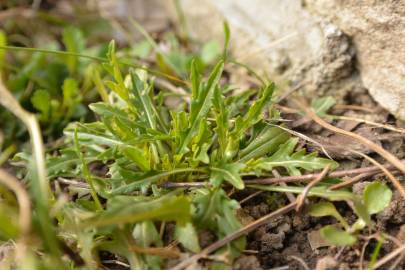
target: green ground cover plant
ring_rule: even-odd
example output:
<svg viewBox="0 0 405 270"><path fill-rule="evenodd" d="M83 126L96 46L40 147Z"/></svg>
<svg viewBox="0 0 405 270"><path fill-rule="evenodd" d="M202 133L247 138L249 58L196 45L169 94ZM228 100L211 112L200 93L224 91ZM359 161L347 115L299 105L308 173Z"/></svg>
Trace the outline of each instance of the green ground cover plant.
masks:
<svg viewBox="0 0 405 270"><path fill-rule="evenodd" d="M20 260L18 252L8 254L9 269L16 266L21 269L61 269L98 269L112 258L129 265L130 269L161 269L166 267L168 261L202 251L199 234L205 231L211 232L217 241L244 227L237 214L240 204L229 196L230 190L259 189L271 192L301 193L306 186L300 184L284 186L252 185L246 186L244 180L270 176L275 168L285 175L295 175L320 170L327 166L334 170L339 166L334 160L321 157L298 146L299 138L292 135L281 122L280 113L274 105L275 84L261 78L264 84L255 89L236 89L227 82L226 66L231 63L228 55L229 31L225 25L225 44L223 50L213 43L206 44L199 53L185 54L172 36L168 39L174 44L170 53L160 51L154 41L144 32L147 42L119 53L113 40L106 46L87 48L79 29L66 28L62 36L65 52L52 47L43 51L37 50L22 68L8 74L6 85L25 108L34 112L42 127L43 134L52 144L46 147L45 162L41 163L41 150L34 146L39 142L32 138L33 150L23 147L21 152L14 156L13 163L33 199L31 229L23 235L18 221L18 202L7 189L2 189L0 238L6 244L23 238L24 259ZM339 221L338 225L324 227L320 233L333 245L353 245L362 228L374 226L370 216L384 210L391 198L391 191L383 184L375 182L367 186L362 197L355 196L350 190L329 191L328 186L341 180L328 178L309 192L308 196L323 199L308 210L315 217L333 216ZM241 237L218 250L205 265L211 269L230 269L232 262L245 250L246 238ZM14 118L9 112L3 111L1 117L6 125L5 145L10 146L17 136L24 143L24 127L9 120ZM329 201L348 201L359 218L354 224L349 224ZM154 84L159 75L181 86L184 91L180 96L177 92L175 106L167 100L174 94ZM132 62L131 53L145 58L153 49L156 53L155 64L151 67ZM321 116L333 105L330 99L323 99L313 103L314 110ZM198 187L172 187L168 184L177 182L193 184L198 183ZM20 50L9 46L3 41L3 49ZM26 94L26 88L31 82L33 90ZM177 249L167 246L175 242Z"/></svg>

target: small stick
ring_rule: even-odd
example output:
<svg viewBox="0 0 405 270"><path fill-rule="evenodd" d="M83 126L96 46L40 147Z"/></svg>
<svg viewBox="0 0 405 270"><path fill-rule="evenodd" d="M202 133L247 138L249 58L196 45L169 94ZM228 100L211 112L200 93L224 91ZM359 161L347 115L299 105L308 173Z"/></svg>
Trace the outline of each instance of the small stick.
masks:
<svg viewBox="0 0 405 270"><path fill-rule="evenodd" d="M104 264L115 264L126 268L130 268L131 266L129 264L122 262L118 260L103 260L105 261L100 261Z"/></svg>
<svg viewBox="0 0 405 270"><path fill-rule="evenodd" d="M179 95L186 103L190 103L190 94L180 87L177 87L171 83L165 80L160 78L156 78L155 80L155 84L160 87L163 88L164 88L175 94Z"/></svg>
<svg viewBox="0 0 405 270"><path fill-rule="evenodd" d="M264 192L263 190L258 190L260 191L257 191L251 194L240 201L239 204L242 204L255 197L260 194Z"/></svg>
<svg viewBox="0 0 405 270"><path fill-rule="evenodd" d="M388 270L392 270L399 269L397 268L398 264L402 262L405 256L405 252L404 252L399 256L398 256L397 260L392 264Z"/></svg>
<svg viewBox="0 0 405 270"><path fill-rule="evenodd" d="M298 196L297 201L296 211L299 212L302 207L305 203L305 200L310 190L326 176L330 168L330 167L329 163L322 171L317 178L310 182L304 189L302 193Z"/></svg>
<svg viewBox="0 0 405 270"><path fill-rule="evenodd" d="M333 106L334 109L347 110L352 110L363 111L371 113L375 113L376 111L377 110L373 109L357 105L351 105L341 104L337 104Z"/></svg>
<svg viewBox="0 0 405 270"><path fill-rule="evenodd" d="M383 172L389 179L393 184L399 191L403 197L404 199L405 197L405 190L403 186L401 184L398 179L396 179L394 175L390 172L381 164L373 158L370 157L362 153L357 151L351 150L353 152L359 155L360 155L381 169Z"/></svg>
<svg viewBox="0 0 405 270"><path fill-rule="evenodd" d="M244 180L245 184L276 184L281 183L304 182L309 181L318 177L320 173L316 173L312 174L308 174L296 176L286 176L267 178L258 179ZM377 173L381 170L379 166L369 166L360 168L345 170L335 171L328 174L329 177L339 177L350 176L365 173L370 173L370 175ZM210 186L210 184L205 182L168 182L161 184L161 187L166 188L197 188ZM393 165L389 164L385 164L384 167L388 170L397 170ZM405 162L405 160L401 160L401 162Z"/></svg>
<svg viewBox="0 0 405 270"><path fill-rule="evenodd" d="M319 172L315 174L309 174L297 176L288 176L268 178L248 180L243 181L247 184L273 184L282 182L286 183L295 182L303 182L311 180L319 176ZM368 167L346 170L342 170L329 173L329 177L341 177L355 175L365 173L378 173L381 169L377 166L368 166ZM389 170L394 170L396 169L392 164L387 164L383 166ZM402 160L403 163L405 160Z"/></svg>
<svg viewBox="0 0 405 270"><path fill-rule="evenodd" d="M333 119L337 119L342 120L352 121L360 123L366 124L377 127L387 129L385 130L389 130L400 133L405 134L405 129L401 128L398 128L391 125L379 123L371 121L369 121L365 119L358 118L345 116L330 115L326 115L326 117Z"/></svg>
<svg viewBox="0 0 405 270"><path fill-rule="evenodd" d="M287 205L253 222L233 233L228 235L225 237L215 242L200 252L200 253L196 254L189 258L181 262L170 270L180 270L185 268L202 258L206 257L209 254L229 243L232 241L237 239L244 235L245 235L259 227L267 223L272 219L281 215L283 215L295 209L297 203L295 202Z"/></svg>
<svg viewBox="0 0 405 270"><path fill-rule="evenodd" d="M283 100L289 96L293 93L297 91L301 88L307 83L305 82L301 82L292 87L287 91L282 94L278 99L276 102L276 103L280 103Z"/></svg>
<svg viewBox="0 0 405 270"><path fill-rule="evenodd" d="M346 136L355 139L362 144L367 147L371 149L388 161L403 173L405 173L405 164L402 162L395 156L378 145L362 136L358 134L335 127L326 122L321 118L311 109L305 106L301 102L297 101L295 102L299 108L303 110L312 120L323 127L332 131ZM400 182L386 169L380 164L373 162L375 165L381 165L380 169L384 171L391 181L396 188L400 191L404 199L405 197L405 190L402 186Z"/></svg>
<svg viewBox="0 0 405 270"><path fill-rule="evenodd" d="M349 179L349 180L334 185L329 188L330 190L334 190L349 186L350 186L355 183L361 180L374 174L375 173L363 173L354 177Z"/></svg>
<svg viewBox="0 0 405 270"><path fill-rule="evenodd" d="M363 270L364 260L365 251L367 246L368 246L370 239L371 238L367 239L366 239L365 243L363 245L361 250L360 261L359 266L359 270Z"/></svg>
<svg viewBox="0 0 405 270"><path fill-rule="evenodd" d="M181 255L180 252L172 248L162 247L144 247L133 245L131 245L130 248L131 251L138 253L150 255L154 255L164 257L175 258L180 256Z"/></svg>
<svg viewBox="0 0 405 270"><path fill-rule="evenodd" d="M296 201L296 200L295 196L291 193L290 192L286 192L286 195L288 199L291 203ZM273 169L272 172L275 177L281 177L281 176L277 170L275 169ZM283 182L280 182L279 185L284 187L288 185L287 184Z"/></svg>
<svg viewBox="0 0 405 270"><path fill-rule="evenodd" d="M405 244L403 244L403 245L393 251L385 256L374 264L374 269L376 269L387 263L389 261L396 257L398 255L405 251Z"/></svg>
<svg viewBox="0 0 405 270"><path fill-rule="evenodd" d="M167 183L162 183L160 186L164 188L193 188L210 187L211 185L212 184L205 182L165 182Z"/></svg>
<svg viewBox="0 0 405 270"><path fill-rule="evenodd" d="M294 260L295 260L300 263L305 270L310 270L310 269L306 263L303 259L297 256L289 255L291 256L287 256L290 258Z"/></svg>
<svg viewBox="0 0 405 270"><path fill-rule="evenodd" d="M73 186L86 189L90 189L90 185L87 183L74 180L70 179L67 179L62 177L58 177L57 180L59 182L63 184L70 185L68 186Z"/></svg>

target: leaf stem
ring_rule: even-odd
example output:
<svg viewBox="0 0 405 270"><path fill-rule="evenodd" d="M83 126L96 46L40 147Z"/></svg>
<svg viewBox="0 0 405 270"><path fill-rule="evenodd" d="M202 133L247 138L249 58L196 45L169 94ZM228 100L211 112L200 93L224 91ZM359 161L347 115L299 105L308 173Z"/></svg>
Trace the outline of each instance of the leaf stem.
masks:
<svg viewBox="0 0 405 270"><path fill-rule="evenodd" d="M77 128L75 128L74 133L74 143L77 154L82 164L82 173L84 178L89 185L90 187L90 193L94 201L98 211L102 211L103 209L102 204L101 204L96 191L94 185L90 172L84 158L83 152L82 154L78 140Z"/></svg>

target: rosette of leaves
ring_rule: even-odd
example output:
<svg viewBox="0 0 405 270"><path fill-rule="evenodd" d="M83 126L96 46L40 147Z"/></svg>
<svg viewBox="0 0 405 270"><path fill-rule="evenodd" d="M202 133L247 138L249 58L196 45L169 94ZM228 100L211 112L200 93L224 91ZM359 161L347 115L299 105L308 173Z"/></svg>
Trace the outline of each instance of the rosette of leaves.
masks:
<svg viewBox="0 0 405 270"><path fill-rule="evenodd" d="M79 194L80 199L67 203L59 220L82 247L80 251L88 266L92 266L98 260L95 251L105 250L126 257L133 269L159 269L163 264L163 235L166 222L176 222L174 236L181 244L184 251L197 252L201 249L198 239L199 232L209 230L219 239L239 229L241 225L236 215L236 210L239 206L238 202L229 198L224 189L226 185L242 190L245 186L241 176L268 175L273 168L284 168L287 173L296 174L321 168L327 164L334 168L338 165L333 161L318 157L313 153L308 154L303 150L296 150L297 139L292 137L282 128L267 123L277 123L272 117L277 114L271 102L275 84L268 83L259 90L249 90L237 93L220 81L224 67L223 60L216 64L207 78L203 79L194 61L191 66L189 87L190 101L172 109L165 105L165 93L156 91L152 79L143 69L131 70L126 75L122 73L115 54L115 47L112 41L108 51L108 63L104 66L111 79L104 82L104 87L110 90L106 101L90 104L90 109L95 113L98 120L91 123L74 123L65 128L66 146L59 150L59 155L48 157L48 170L51 179L59 177L82 179L87 182L88 188L80 190L72 188L72 192ZM228 264L244 249L245 241L243 237L218 251ZM169 190L164 184L168 182L204 182L206 187L188 190ZM103 174L90 168L93 163L107 172Z"/></svg>
<svg viewBox="0 0 405 270"><path fill-rule="evenodd" d="M335 225L330 225L323 227L320 231L321 236L328 242L333 245L340 246L351 246L357 242L357 236L360 231L368 225L371 229L373 226L371 216L384 210L390 203L392 196L392 191L384 184L377 181L369 183L365 186L362 197L353 194L346 191L347 196L340 198L350 201L355 213L358 215L358 218L351 226L338 211L332 202L320 202L310 206L309 214L316 217L330 216L333 217L339 221L339 223Z"/></svg>

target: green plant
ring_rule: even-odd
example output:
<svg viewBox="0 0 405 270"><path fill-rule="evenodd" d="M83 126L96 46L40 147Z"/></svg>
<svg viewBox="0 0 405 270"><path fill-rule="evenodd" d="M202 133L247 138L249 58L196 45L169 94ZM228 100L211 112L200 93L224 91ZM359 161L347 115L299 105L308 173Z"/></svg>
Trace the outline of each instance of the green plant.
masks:
<svg viewBox="0 0 405 270"><path fill-rule="evenodd" d="M59 137L61 131L69 122L85 118L89 112L85 105L86 102L97 100L96 93L93 89L92 84L93 71L97 67L89 59L79 58L74 54L90 54L96 57L104 52L103 46L86 47L86 40L81 30L74 27L66 27L62 34L62 43L65 48L64 55L59 55L52 57L42 53L40 49L30 49L17 51L7 61L4 57L0 57L0 64L2 68L2 75L6 80L6 85L26 110L37 113L41 124L44 128L43 134L51 137ZM26 134L22 126L15 123L9 113L1 108L0 115L4 120L0 124L6 138L5 145L9 145L12 140L19 139L23 141ZM2 34L0 43L2 47L1 52L4 54L7 43L6 35ZM59 48L57 40L49 42L46 49L55 50Z"/></svg>
<svg viewBox="0 0 405 270"><path fill-rule="evenodd" d="M370 216L384 210L389 204L391 200L392 194L391 190L386 185L376 181L367 185L364 190L362 198L360 198L354 195L351 195L351 199L347 198L352 204L355 212L358 216L357 221L350 226L340 214L332 203L323 202L312 205L309 211L309 214L316 217L327 216L334 216L339 222L341 227L343 227L344 231L341 230L335 226L329 225L320 230L320 234L329 242L334 245L341 246L353 245L357 240L356 234L367 225L371 227L373 226Z"/></svg>
<svg viewBox="0 0 405 270"><path fill-rule="evenodd" d="M127 44L120 43L120 50L116 51L115 43L103 34L111 30L104 19L77 19L73 28L68 20L39 9L36 13L36 24L24 31L24 18L4 23L4 32L0 30L0 71L7 88L1 84L0 102L8 111L0 109L0 164L21 166L12 168L21 181L0 169L0 205L0 243L12 251L2 253L2 269L66 269L97 269L107 266L111 258L134 269L163 269L172 257L182 260L192 253L199 253L208 269L230 269L234 260L246 247L245 229L260 224L255 221L243 229L238 213L240 203L230 195L246 188L245 179L272 176L275 169L282 175L295 176L321 169L329 165L332 170L339 165L335 162L308 152L280 121L280 113L273 105L274 84L263 79L247 66L233 60L228 53L230 34L228 24L224 24L225 42L222 48L214 41L203 44L199 50L195 43L170 33L160 36L157 43L136 21L131 23L144 37L143 41ZM311 189L306 196L324 199L311 206L309 213L315 217L332 216L339 222L322 228L320 232L332 245L345 246L354 244L365 228L373 229L372 215L382 211L389 203L393 193L384 185L376 181L368 185L361 197L348 190L329 190L329 184L340 180L327 178ZM229 84L230 64L244 68L263 85L250 89L237 89ZM276 185L250 185L246 187L263 191L300 194L306 189L303 184ZM327 112L336 102L331 96L313 100L311 106L317 116L338 119ZM351 225L337 210L332 201L347 201L359 218ZM206 233L212 235L216 244L233 235L233 242L223 241L216 253L208 255L199 239ZM384 239L380 239L371 257L370 269L376 261ZM283 205L284 199L273 193L271 203ZM43 48L17 47L12 45L34 46L45 41L47 45ZM12 160L7 159L19 149L24 149ZM32 149L27 151L28 134L29 130ZM25 125L17 122L10 112L16 114ZM52 32L46 27L40 32L42 24L52 25ZM187 38L185 24L183 38Z"/></svg>
<svg viewBox="0 0 405 270"><path fill-rule="evenodd" d="M192 63L190 79L191 97L188 107L180 106L178 110L170 110L164 104L164 96L154 88L153 81L143 69L129 70L128 75L123 75L115 53L115 44L111 42L108 52L108 62L104 67L113 79L105 82L106 88L111 89L107 102L94 103L89 106L99 120L91 123L71 123L65 130L67 148L60 149L60 155L48 157L47 165L50 178L66 177L84 179L90 188L80 192L81 196L91 195L94 200L82 199L67 203L57 218L63 227L64 235L73 235L76 242L87 241L80 251L89 268L96 257L88 254L95 254L96 250L106 250L126 257L133 268L144 267L158 268L162 261L155 255L129 253L123 247L131 244L145 248L162 245L162 240L157 232L167 222L176 221L176 238L186 249L194 252L200 250L197 235L200 230L209 230L221 238L239 229L241 225L236 215L236 210L239 206L238 202L229 198L223 188L226 183L238 189L244 189L244 183L240 175L266 175L275 167L285 168L290 174L299 174L301 170L312 171L329 164L334 168L338 165L334 161L317 157L314 153L306 154L304 150L295 151L297 139L291 137L284 129L266 124L277 111L270 105L275 84L269 83L259 91L248 91L237 94L229 91L220 81L224 66L222 60L215 66L206 80L202 79L195 62ZM189 191L181 190L170 192L162 184L167 181L205 181L208 187ZM243 238L234 242L218 252L230 261L243 250L245 242ZM101 164L109 172L102 176L88 168L89 164ZM149 231L148 235L141 234L140 226ZM107 200L105 206L99 204L100 200ZM97 234L97 245L93 242Z"/></svg>
<svg viewBox="0 0 405 270"><path fill-rule="evenodd" d="M358 233L367 226L371 229L373 226L371 216L384 210L389 205L392 195L392 191L384 184L376 181L367 185L364 190L362 198L348 190L329 190L330 183L324 183L311 189L308 194L308 197L317 197L333 201L346 201L351 206L358 217L357 221L350 226L342 215L338 212L333 203L329 202L321 202L310 205L309 214L315 217L331 216L339 221L338 226L328 225L321 229L320 233L323 238L333 245L340 246L353 245L357 240ZM302 193L305 187L295 186L274 186L250 185L249 187L262 190L277 192L286 192L299 194ZM343 228L343 230L337 227Z"/></svg>

